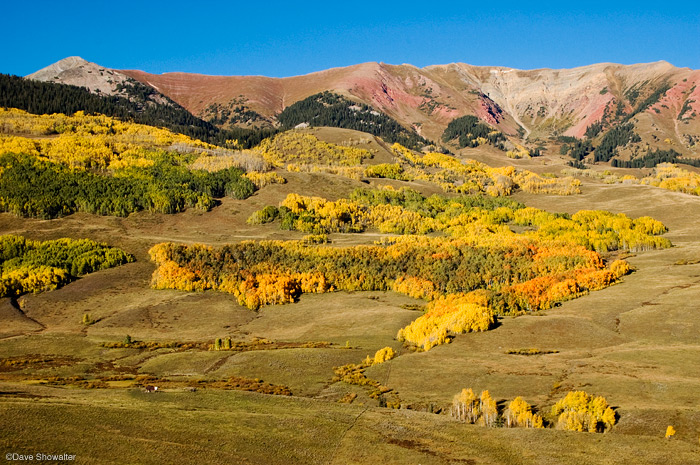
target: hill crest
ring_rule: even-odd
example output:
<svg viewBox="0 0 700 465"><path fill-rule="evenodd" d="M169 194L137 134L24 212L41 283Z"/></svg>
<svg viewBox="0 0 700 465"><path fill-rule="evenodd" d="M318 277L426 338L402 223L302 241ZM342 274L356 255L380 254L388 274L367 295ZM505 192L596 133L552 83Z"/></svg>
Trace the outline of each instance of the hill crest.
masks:
<svg viewBox="0 0 700 465"><path fill-rule="evenodd" d="M260 76L216 76L179 72L153 74L137 70L111 70L75 57L70 57L29 76L31 78L80 85L106 93L112 92L105 83L113 77L131 79L151 87L205 120L215 121L220 111L236 111L250 116L234 120L233 124L243 126L277 126L276 116L288 106L320 92L329 91L377 109L430 140L439 140L448 123L459 116L474 115L515 140L533 142L559 136L582 137L588 127L595 123L612 121L611 114L630 116L646 145L667 149L660 141L671 140L667 145L689 155L697 155L700 136L700 88L700 71L676 67L665 61L629 65L601 63L568 69L547 69L522 70L500 66L477 66L461 63L428 66L421 68L408 64L396 65L372 62L328 69L304 75L280 78ZM93 82L98 74L103 84ZM645 102L646 108L640 109L640 102Z"/></svg>

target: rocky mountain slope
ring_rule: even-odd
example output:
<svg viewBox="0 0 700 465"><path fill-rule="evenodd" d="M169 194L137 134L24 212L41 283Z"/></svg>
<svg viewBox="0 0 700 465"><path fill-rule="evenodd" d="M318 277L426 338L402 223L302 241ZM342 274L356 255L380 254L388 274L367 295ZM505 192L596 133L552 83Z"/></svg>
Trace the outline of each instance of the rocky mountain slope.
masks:
<svg viewBox="0 0 700 465"><path fill-rule="evenodd" d="M114 93L125 76L146 85L183 106L197 116L221 125L226 124L245 127L276 125L276 115L289 105L319 92L330 91L369 105L385 113L428 139L438 141L449 122L460 115L475 115L504 133L514 141L537 143L553 136L583 137L587 128L596 123L602 123L603 130L624 122L631 122L641 139L634 150L673 149L687 156L698 155L700 148L700 71L676 67L664 61L646 64L626 65L603 63L571 69L520 70L501 67L480 67L459 63L421 68L405 64L366 63L287 78L273 78L258 76L212 76L184 73L153 74L132 70L110 70L76 58L68 58L34 74L30 78L82 85L101 92Z"/></svg>
<svg viewBox="0 0 700 465"><path fill-rule="evenodd" d="M39 81L61 83L86 88L95 94L124 97L144 103L149 101L154 103L167 105L172 103L169 98L158 92L150 86L145 86L128 75L117 70L110 69L85 60L80 57L74 56L65 58L25 77Z"/></svg>

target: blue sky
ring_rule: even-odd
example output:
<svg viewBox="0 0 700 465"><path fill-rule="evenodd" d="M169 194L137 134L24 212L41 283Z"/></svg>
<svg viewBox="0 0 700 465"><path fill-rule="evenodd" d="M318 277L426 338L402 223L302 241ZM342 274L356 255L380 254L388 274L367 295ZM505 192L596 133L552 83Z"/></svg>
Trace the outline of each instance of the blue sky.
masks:
<svg viewBox="0 0 700 465"><path fill-rule="evenodd" d="M343 2L341 6L331 6L331 2L275 1L220 2L200 1L141 2L58 1L8 2L3 5L3 43L0 47L0 72L25 75L68 56L76 55L115 69L139 69L154 73L178 71L225 75L261 75L283 77L370 61L421 66L458 62L529 69L545 67L566 68L601 62L632 63L666 60L677 66L700 69L700 6L693 2L595 2L573 8L545 2L421 2L367 1Z"/></svg>

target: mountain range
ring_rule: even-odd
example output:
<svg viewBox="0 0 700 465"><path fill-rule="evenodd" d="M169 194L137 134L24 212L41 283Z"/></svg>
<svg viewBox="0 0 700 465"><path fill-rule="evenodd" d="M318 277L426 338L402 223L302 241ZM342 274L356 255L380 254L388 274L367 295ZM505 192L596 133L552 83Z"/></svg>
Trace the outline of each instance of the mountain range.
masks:
<svg viewBox="0 0 700 465"><path fill-rule="evenodd" d="M592 138L616 126L631 123L638 138L624 157L645 149L674 150L687 157L700 156L700 71L676 67L664 61L644 64L625 65L604 63L570 69L521 70L503 67L486 67L457 63L419 68L408 64L394 65L373 62L326 70L301 76L278 78L258 76L213 76L178 72L154 74L136 70L117 70L104 67L76 57L69 57L27 76L31 79L82 86L102 95L123 95L134 85L148 85L151 101L162 104L172 100L198 117L222 127L274 127L279 125L277 117L285 108L310 96L327 91L376 109L429 140L439 142L447 125L457 117L473 115L505 134L513 144L537 144L563 136L581 138L587 135Z"/></svg>

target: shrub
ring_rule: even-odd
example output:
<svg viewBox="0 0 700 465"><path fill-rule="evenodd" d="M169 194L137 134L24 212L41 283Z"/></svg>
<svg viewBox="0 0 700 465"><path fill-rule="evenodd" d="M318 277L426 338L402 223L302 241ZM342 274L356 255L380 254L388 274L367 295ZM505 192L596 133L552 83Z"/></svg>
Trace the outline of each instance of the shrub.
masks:
<svg viewBox="0 0 700 465"><path fill-rule="evenodd" d="M384 363L386 361L393 359L396 355L395 351L390 347L384 347L376 352L372 362L373 365Z"/></svg>
<svg viewBox="0 0 700 465"><path fill-rule="evenodd" d="M273 206L267 206L262 209L254 212L247 220L247 224L264 224L269 223L273 221L277 218L279 213L277 208Z"/></svg>

